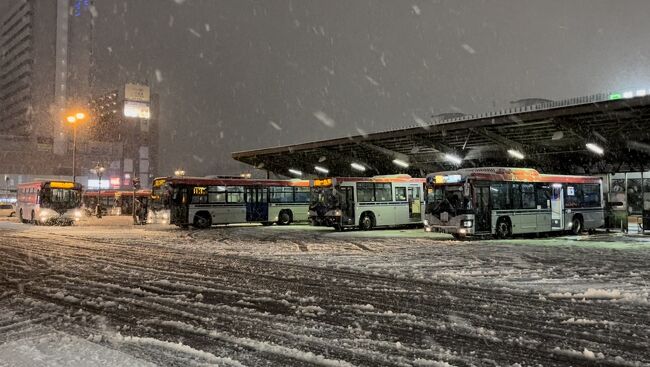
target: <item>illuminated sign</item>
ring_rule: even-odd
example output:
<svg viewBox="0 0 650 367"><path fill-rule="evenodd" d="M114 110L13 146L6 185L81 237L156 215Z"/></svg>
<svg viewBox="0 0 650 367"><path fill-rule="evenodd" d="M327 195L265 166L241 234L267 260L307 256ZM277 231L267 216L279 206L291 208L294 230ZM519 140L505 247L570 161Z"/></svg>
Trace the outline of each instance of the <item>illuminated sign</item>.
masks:
<svg viewBox="0 0 650 367"><path fill-rule="evenodd" d="M148 103L129 101L124 101L124 108L123 113L125 117L138 118L149 119L151 115L150 112L150 108Z"/></svg>
<svg viewBox="0 0 650 367"><path fill-rule="evenodd" d="M53 188L66 189L70 189L74 188L74 183L70 182L60 182L54 181L50 183L50 187Z"/></svg>
<svg viewBox="0 0 650 367"><path fill-rule="evenodd" d="M120 186L121 180L119 177L111 177L110 180L110 184L113 186L119 187Z"/></svg>
<svg viewBox="0 0 650 367"><path fill-rule="evenodd" d="M462 181L462 176L460 175L446 175L444 176L435 176L435 183L437 184L454 183L458 183Z"/></svg>
<svg viewBox="0 0 650 367"><path fill-rule="evenodd" d="M313 186L316 187L323 187L332 186L332 179L314 179L313 182Z"/></svg>
<svg viewBox="0 0 650 367"><path fill-rule="evenodd" d="M100 185L100 181L97 179L89 179L87 183L88 190L89 189L109 189L110 187L110 182L107 180L101 180L101 188Z"/></svg>
<svg viewBox="0 0 650 367"><path fill-rule="evenodd" d="M160 187L164 185L165 184L165 180L163 179L156 179L155 181L154 179L152 186L155 187Z"/></svg>
<svg viewBox="0 0 650 367"><path fill-rule="evenodd" d="M194 187L193 190L193 194L196 195L206 195L207 193L207 188L205 187Z"/></svg>

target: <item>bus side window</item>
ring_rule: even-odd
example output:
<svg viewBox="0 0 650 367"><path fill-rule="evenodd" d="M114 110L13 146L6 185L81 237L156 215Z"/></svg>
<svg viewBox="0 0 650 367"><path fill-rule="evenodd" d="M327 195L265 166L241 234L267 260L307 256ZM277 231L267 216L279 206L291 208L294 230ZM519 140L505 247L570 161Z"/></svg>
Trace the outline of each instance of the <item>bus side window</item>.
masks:
<svg viewBox="0 0 650 367"><path fill-rule="evenodd" d="M536 188L537 206L538 208L543 209L548 209L548 204L551 198L551 187L548 185L544 185L538 184Z"/></svg>
<svg viewBox="0 0 650 367"><path fill-rule="evenodd" d="M522 192L522 209L536 209L536 201L534 184L530 183L530 184L521 184Z"/></svg>
<svg viewBox="0 0 650 367"><path fill-rule="evenodd" d="M401 188L395 187L394 190L394 201L405 201L406 199L406 188Z"/></svg>

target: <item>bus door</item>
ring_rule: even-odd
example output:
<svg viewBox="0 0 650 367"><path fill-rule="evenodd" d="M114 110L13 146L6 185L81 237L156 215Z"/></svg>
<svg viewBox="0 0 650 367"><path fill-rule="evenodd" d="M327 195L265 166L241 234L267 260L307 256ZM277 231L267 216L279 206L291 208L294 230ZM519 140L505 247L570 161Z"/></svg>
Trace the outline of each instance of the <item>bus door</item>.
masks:
<svg viewBox="0 0 650 367"><path fill-rule="evenodd" d="M563 209L563 190L562 185L556 184L552 185L551 204L551 230L562 230L564 226Z"/></svg>
<svg viewBox="0 0 650 367"><path fill-rule="evenodd" d="M246 187L246 221L253 222L263 222L268 221L268 210L267 189L259 187Z"/></svg>
<svg viewBox="0 0 650 367"><path fill-rule="evenodd" d="M177 224L181 225L188 224L189 208L190 199L189 195L189 191L187 187L180 187L174 189L174 198L172 207L170 211L171 222Z"/></svg>
<svg viewBox="0 0 650 367"><path fill-rule="evenodd" d="M418 221L422 220L422 207L421 194L420 187L409 187L407 197L409 205L409 218L413 220L414 219Z"/></svg>
<svg viewBox="0 0 650 367"><path fill-rule="evenodd" d="M490 186L475 186L474 189L476 197L475 201L476 203L475 215L476 227L476 232L491 232L491 221L490 198Z"/></svg>
<svg viewBox="0 0 650 367"><path fill-rule="evenodd" d="M353 223L355 218L355 205L353 193L353 187L349 186L340 186L335 189L339 195L342 214L342 220L343 224Z"/></svg>

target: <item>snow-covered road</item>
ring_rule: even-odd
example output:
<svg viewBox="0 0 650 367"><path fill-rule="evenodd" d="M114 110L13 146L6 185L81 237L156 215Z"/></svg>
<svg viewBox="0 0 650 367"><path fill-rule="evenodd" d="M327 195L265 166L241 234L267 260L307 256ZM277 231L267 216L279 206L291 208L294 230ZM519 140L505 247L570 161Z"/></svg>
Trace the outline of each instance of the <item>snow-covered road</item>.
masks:
<svg viewBox="0 0 650 367"><path fill-rule="evenodd" d="M163 227L134 227L113 218L72 227L35 227L0 221L0 367L46 357L43 345L59 345L71 357L70 349L82 349L89 361L104 357L109 365L200 365L249 366L310 365L333 366L367 365L421 366L514 365L648 365L650 361L650 240L612 235L463 243L425 235L420 230L335 233L324 229L301 226L279 227L221 227L206 231L185 231Z"/></svg>

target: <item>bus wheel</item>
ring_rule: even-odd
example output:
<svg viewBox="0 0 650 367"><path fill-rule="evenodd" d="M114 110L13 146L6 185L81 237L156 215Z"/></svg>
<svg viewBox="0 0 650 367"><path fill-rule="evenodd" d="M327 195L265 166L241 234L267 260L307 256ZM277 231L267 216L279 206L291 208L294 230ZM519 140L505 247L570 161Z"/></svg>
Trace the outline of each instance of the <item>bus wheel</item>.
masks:
<svg viewBox="0 0 650 367"><path fill-rule="evenodd" d="M573 218L572 223L571 233L575 235L579 235L582 231L583 227L582 222L580 218L576 216L576 217Z"/></svg>
<svg viewBox="0 0 650 367"><path fill-rule="evenodd" d="M22 209L20 209L19 214L19 220L21 223L25 223L25 218L24 220Z"/></svg>
<svg viewBox="0 0 650 367"><path fill-rule="evenodd" d="M194 216L193 225L194 227L202 229L209 228L211 225L211 218L209 213L205 212L199 212Z"/></svg>
<svg viewBox="0 0 650 367"><path fill-rule="evenodd" d="M512 232L511 229L511 226L508 220L504 218L500 218L502 219L499 219L496 225L496 237L502 239L504 239L509 238Z"/></svg>
<svg viewBox="0 0 650 367"><path fill-rule="evenodd" d="M284 210L280 212L277 223L279 225L289 225L292 221L292 217L291 212L287 210Z"/></svg>
<svg viewBox="0 0 650 367"><path fill-rule="evenodd" d="M33 210L31 213L31 218L30 223L36 225L38 225L38 222L35 218L35 213Z"/></svg>
<svg viewBox="0 0 650 367"><path fill-rule="evenodd" d="M341 232L343 231L343 227L339 224L334 225L333 227L336 232Z"/></svg>
<svg viewBox="0 0 650 367"><path fill-rule="evenodd" d="M374 223L373 219L372 214L368 213L366 213L361 216L359 227L363 230L371 230L373 227Z"/></svg>

